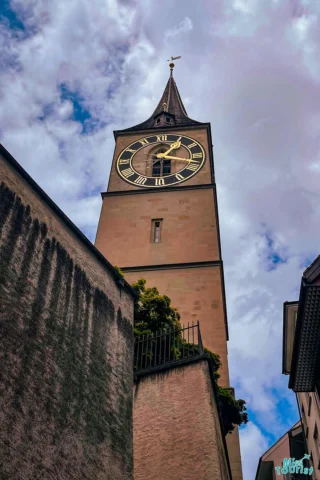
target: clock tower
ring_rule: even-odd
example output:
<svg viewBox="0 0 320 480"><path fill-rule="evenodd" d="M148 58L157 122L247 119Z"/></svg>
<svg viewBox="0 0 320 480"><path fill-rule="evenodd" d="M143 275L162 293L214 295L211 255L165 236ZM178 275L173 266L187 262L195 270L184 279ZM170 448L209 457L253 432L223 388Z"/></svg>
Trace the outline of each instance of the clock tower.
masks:
<svg viewBox="0 0 320 480"><path fill-rule="evenodd" d="M151 117L138 125L114 133L116 143L107 192L102 193L103 201L95 245L110 262L122 269L128 282L132 283L141 278L146 278L148 288L156 286L161 294L166 294L180 313L183 324L199 321L204 346L220 356L221 362L219 386L230 388L227 351L228 331L223 266L221 251L212 141L210 124L198 122L188 117L172 74L174 65L170 62L170 76L160 101ZM233 480L242 480L238 428L226 436Z"/></svg>

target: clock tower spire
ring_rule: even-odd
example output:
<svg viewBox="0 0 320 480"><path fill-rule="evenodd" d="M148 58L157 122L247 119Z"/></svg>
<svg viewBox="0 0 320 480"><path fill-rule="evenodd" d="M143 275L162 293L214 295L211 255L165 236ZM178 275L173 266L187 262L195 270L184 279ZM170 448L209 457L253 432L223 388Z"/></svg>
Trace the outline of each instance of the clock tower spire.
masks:
<svg viewBox="0 0 320 480"><path fill-rule="evenodd" d="M139 124L121 131L122 132L130 132L153 128L161 129L169 127L200 125L202 123L189 118L183 103L177 86L173 76L174 63L172 61L169 65L170 69L170 75L162 96L156 108L151 116L145 121ZM115 137L117 137L119 131L115 131Z"/></svg>

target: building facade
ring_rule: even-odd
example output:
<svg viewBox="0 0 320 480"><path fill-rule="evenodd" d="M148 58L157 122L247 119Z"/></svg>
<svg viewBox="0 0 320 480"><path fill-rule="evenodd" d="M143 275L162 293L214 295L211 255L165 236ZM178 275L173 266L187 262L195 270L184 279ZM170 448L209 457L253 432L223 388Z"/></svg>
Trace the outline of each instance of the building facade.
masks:
<svg viewBox="0 0 320 480"><path fill-rule="evenodd" d="M303 458L305 453L305 449L303 433L301 422L299 421L287 432L273 445L260 457L255 480L303 480L306 478L310 478L310 476L306 477L305 474L292 474L288 471L287 473L282 473L282 469L285 465L285 460L294 459L298 460Z"/></svg>
<svg viewBox="0 0 320 480"><path fill-rule="evenodd" d="M103 201L95 245L114 264L123 270L126 280L131 284L140 278L145 278L149 287L156 286L161 294L167 294L180 313L183 324L191 324L199 320L204 346L220 356L222 364L219 383L223 387L230 387L227 350L228 332L224 279L220 240L217 198L210 124L198 122L188 117L172 74L174 64L170 64L171 73L160 102L150 118L141 124L114 133L116 143L107 192L102 193ZM233 480L242 480L242 473L238 429L226 436Z"/></svg>
<svg viewBox="0 0 320 480"><path fill-rule="evenodd" d="M313 263L307 268L303 274L301 282L299 301L285 302L283 310L283 373L289 376L289 388L295 392L301 421L304 433L305 448L310 456L310 464L313 468L313 480L320 480L320 319L320 257L317 257Z"/></svg>

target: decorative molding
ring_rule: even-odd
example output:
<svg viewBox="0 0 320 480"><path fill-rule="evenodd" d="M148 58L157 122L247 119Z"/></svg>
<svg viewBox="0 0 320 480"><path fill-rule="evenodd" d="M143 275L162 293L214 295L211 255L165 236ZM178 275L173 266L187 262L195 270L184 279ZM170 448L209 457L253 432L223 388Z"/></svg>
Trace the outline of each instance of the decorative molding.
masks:
<svg viewBox="0 0 320 480"><path fill-rule="evenodd" d="M115 196L129 195L140 194L155 193L164 192L179 191L188 190L211 189L215 189L215 184L202 184L198 185L181 186L165 187L158 187L146 189L140 189L123 191L105 192L101 192L101 196L102 198L106 197Z"/></svg>
<svg viewBox="0 0 320 480"><path fill-rule="evenodd" d="M166 130L188 130L201 129L210 127L210 123L200 123L198 124L178 125L162 126L161 129ZM155 130L155 127L150 127L152 128L137 130L128 130L130 131L123 130L113 131L114 136L115 140L116 140L118 136L136 135L140 132L142 133L146 133L151 132Z"/></svg>
<svg viewBox="0 0 320 480"><path fill-rule="evenodd" d="M140 266L124 267L120 267L124 273L129 272L140 271L163 270L179 269L209 267L215 266L214 267L220 266L221 268L223 262L219 260L215 261L193 262L188 263L168 264L150 265Z"/></svg>

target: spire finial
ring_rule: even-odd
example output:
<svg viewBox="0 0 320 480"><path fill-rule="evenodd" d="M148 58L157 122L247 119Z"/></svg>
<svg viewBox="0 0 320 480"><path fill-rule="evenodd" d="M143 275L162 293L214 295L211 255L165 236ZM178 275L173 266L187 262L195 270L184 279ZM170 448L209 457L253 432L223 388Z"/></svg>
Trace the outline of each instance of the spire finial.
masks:
<svg viewBox="0 0 320 480"><path fill-rule="evenodd" d="M173 62L173 60L180 59L181 57L182 56L173 57L172 55L171 60L168 60L170 69L170 76L172 76L173 69L175 65Z"/></svg>

